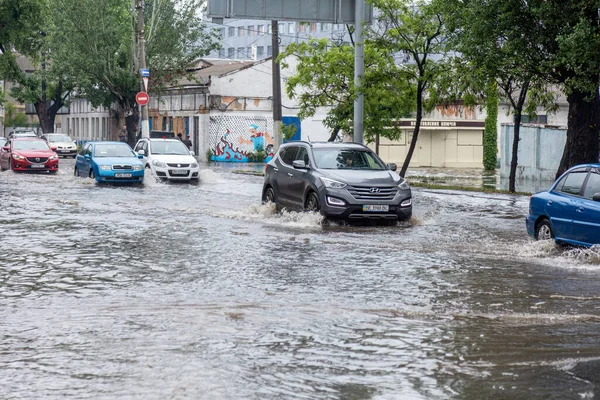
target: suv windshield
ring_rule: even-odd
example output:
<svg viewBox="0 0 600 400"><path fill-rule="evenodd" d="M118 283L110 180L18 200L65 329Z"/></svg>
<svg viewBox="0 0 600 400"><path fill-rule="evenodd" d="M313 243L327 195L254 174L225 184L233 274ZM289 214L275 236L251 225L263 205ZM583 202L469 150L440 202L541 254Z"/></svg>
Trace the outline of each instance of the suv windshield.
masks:
<svg viewBox="0 0 600 400"><path fill-rule="evenodd" d="M317 168L324 169L343 169L366 170L385 170L386 168L374 155L373 153L359 149L337 148L315 148L313 152Z"/></svg>
<svg viewBox="0 0 600 400"><path fill-rule="evenodd" d="M179 140L164 140L159 141L151 141L151 153L154 155L189 155L189 152L186 146Z"/></svg>
<svg viewBox="0 0 600 400"><path fill-rule="evenodd" d="M135 157L135 155L127 144L97 144L94 149L94 157Z"/></svg>
<svg viewBox="0 0 600 400"><path fill-rule="evenodd" d="M50 150L46 142L42 140L15 140L13 143L13 150Z"/></svg>
<svg viewBox="0 0 600 400"><path fill-rule="evenodd" d="M46 135L48 142L71 142L73 141L69 136L65 135Z"/></svg>

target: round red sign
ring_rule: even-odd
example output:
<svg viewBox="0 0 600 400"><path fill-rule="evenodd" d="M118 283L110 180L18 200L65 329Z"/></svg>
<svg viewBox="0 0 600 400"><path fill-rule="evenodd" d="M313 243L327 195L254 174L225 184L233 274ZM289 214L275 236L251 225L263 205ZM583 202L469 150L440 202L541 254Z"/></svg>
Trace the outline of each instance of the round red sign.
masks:
<svg viewBox="0 0 600 400"><path fill-rule="evenodd" d="M140 105L146 105L149 101L149 97L147 93L145 92L139 92L136 96L136 102Z"/></svg>

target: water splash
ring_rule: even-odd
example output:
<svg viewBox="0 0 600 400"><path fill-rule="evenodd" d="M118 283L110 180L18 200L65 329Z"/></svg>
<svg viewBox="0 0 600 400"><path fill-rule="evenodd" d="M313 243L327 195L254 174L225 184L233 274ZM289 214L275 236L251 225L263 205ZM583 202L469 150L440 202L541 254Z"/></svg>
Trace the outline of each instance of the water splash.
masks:
<svg viewBox="0 0 600 400"><path fill-rule="evenodd" d="M224 212L217 213L212 216L240 220L264 222L271 225L283 225L283 226L308 229L320 228L324 219L321 214L313 212L297 212L284 210L277 212L275 204L271 203L265 204L254 204L244 209L238 211Z"/></svg>

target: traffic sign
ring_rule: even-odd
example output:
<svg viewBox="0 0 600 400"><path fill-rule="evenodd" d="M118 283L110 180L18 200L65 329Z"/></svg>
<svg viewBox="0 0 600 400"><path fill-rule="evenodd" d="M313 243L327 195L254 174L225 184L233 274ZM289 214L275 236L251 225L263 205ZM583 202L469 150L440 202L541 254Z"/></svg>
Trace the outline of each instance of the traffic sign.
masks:
<svg viewBox="0 0 600 400"><path fill-rule="evenodd" d="M144 105L148 104L149 101L149 97L147 93L145 92L139 92L136 96L136 101L138 104L143 106Z"/></svg>
<svg viewBox="0 0 600 400"><path fill-rule="evenodd" d="M144 77L150 77L150 70L148 69L141 69L140 72L141 72L141 76Z"/></svg>

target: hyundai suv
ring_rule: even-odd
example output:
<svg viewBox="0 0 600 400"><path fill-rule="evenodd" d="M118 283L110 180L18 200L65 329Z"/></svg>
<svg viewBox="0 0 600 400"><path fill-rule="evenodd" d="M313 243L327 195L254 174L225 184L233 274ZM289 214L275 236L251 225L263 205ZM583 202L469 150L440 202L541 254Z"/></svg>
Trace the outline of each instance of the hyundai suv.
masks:
<svg viewBox="0 0 600 400"><path fill-rule="evenodd" d="M274 202L278 209L286 208L290 209L316 211L329 218L353 220L361 219L398 221L409 219L412 215L412 206L411 189L407 181L395 172L396 168L395 164L386 165L377 155L366 146L355 143L337 143L333 142L321 143L291 142L281 146L277 154L266 166L262 198L263 202Z"/></svg>

